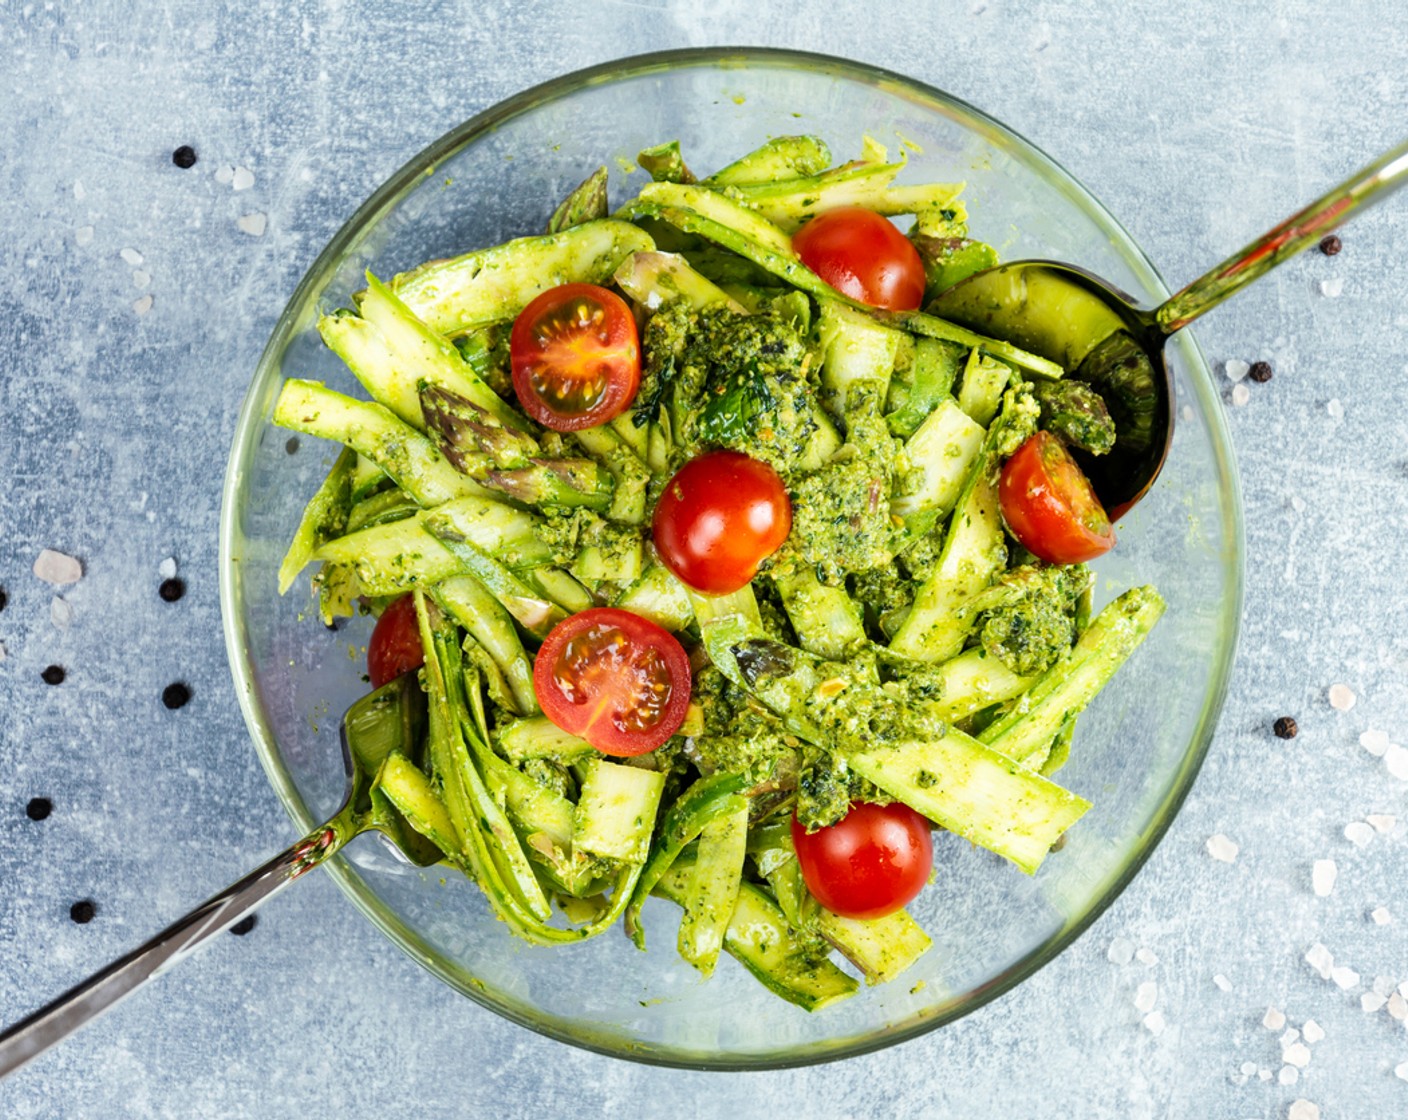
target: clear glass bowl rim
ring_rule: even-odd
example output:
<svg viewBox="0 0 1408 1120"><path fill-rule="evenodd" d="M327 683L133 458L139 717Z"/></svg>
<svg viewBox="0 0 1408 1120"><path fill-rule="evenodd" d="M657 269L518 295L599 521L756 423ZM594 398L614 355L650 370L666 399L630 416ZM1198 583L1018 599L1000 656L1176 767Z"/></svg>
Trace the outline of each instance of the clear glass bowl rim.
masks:
<svg viewBox="0 0 1408 1120"><path fill-rule="evenodd" d="M636 1050L516 1013L491 1001L474 978L441 956L389 909L339 854L326 865L330 875L358 909L400 949L446 984L498 1015L545 1036L598 1053L652 1065L701 1070L783 1069L818 1064L873 1052L919 1036L973 1012L1027 979L1072 944L1127 887L1167 831L1193 784L1209 748L1226 695L1235 658L1243 598L1245 549L1241 493L1230 436L1220 408L1207 411L1211 442L1220 459L1231 581L1221 625L1225 637L1198 722L1174 783L1147 833L1109 888L1082 916L948 1013L919 1018L899 1028L886 1028L846 1045L799 1054L734 1055L705 1060L646 1047ZM512 118L588 86L680 68L742 70L755 66L827 72L881 87L893 87L945 105L1022 147L1055 180L1073 189L1081 206L1112 232L1130 264L1151 289L1166 299L1168 286L1128 232L1071 173L1025 137L963 100L930 85L877 66L819 53L764 47L713 47L681 49L628 56L565 74L504 99L445 133L397 170L347 220L314 261L292 293L259 360L249 386L258 385L297 327L306 295L368 226L444 159ZM306 833L321 823L309 810L283 762L276 740L259 707L245 660L246 636L238 610L232 551L242 477L240 452L265 420L255 393L247 391L235 429L223 487L219 532L219 594L228 658L240 707L268 779L295 825ZM1193 378L1211 387L1211 373L1197 343L1185 330L1181 338Z"/></svg>

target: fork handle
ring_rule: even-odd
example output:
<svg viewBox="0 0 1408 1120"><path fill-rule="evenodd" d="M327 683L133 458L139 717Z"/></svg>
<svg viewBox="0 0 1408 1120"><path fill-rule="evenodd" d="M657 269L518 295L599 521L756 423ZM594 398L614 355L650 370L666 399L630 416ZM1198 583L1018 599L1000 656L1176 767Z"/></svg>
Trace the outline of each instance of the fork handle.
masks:
<svg viewBox="0 0 1408 1120"><path fill-rule="evenodd" d="M138 947L0 1034L0 1079L7 1075L93 1019L191 953L294 880L324 861L357 832L344 827L340 814L223 891L215 895Z"/></svg>

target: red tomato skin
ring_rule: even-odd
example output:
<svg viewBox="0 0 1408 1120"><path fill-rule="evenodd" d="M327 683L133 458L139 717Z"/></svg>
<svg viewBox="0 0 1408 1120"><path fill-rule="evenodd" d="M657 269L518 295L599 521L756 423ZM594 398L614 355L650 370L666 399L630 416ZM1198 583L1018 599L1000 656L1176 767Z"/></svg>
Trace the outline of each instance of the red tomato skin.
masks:
<svg viewBox="0 0 1408 1120"><path fill-rule="evenodd" d="M803 878L811 894L826 908L847 918L868 919L882 917L906 906L927 883L933 861L930 823L918 812L899 802L884 806L857 801L842 820L809 834L794 816L791 827L792 837Z"/></svg>
<svg viewBox="0 0 1408 1120"><path fill-rule="evenodd" d="M413 596L407 594L391 603L377 620L367 647L368 672L373 688L379 688L399 676L424 664L424 654Z"/></svg>
<svg viewBox="0 0 1408 1120"><path fill-rule="evenodd" d="M586 739L601 753L624 758L651 752L668 740L682 725L691 697L692 680L688 657L677 639L658 625L638 615L615 608L591 608L563 620L548 634L533 663L534 692L546 716L560 729ZM617 726L614 716L630 718L631 710L623 712L617 705L608 713L602 702L632 669L629 664L613 675L609 656L600 657L572 682L586 695L581 702L574 702L557 678L561 660L573 640L598 628L620 631L635 651L648 650L657 656L653 666L669 676L670 692L656 719L644 728L630 729ZM604 665L602 672L594 677L592 669Z"/></svg>
<svg viewBox="0 0 1408 1120"><path fill-rule="evenodd" d="M1087 562L1109 551L1116 542L1114 530L1091 485L1059 439L1045 431L1039 431L1025 441L1003 466L999 483L999 497L1002 514L1012 535L1029 551L1047 563L1070 564Z"/></svg>
<svg viewBox="0 0 1408 1120"><path fill-rule="evenodd" d="M515 319L510 338L510 360L513 385L520 405L535 421L554 431L573 431L606 423L626 410L636 395L642 371L638 331L631 309L622 298L606 288L586 283L571 283L548 289L529 303ZM555 385L582 399L555 408L550 390ZM573 313L574 304L601 316L600 322L577 319Z"/></svg>
<svg viewBox="0 0 1408 1120"><path fill-rule="evenodd" d="M885 217L860 207L845 207L825 212L812 219L792 237L793 247L805 265L842 294L872 306L893 310L918 310L923 302L926 280L922 259L914 245Z"/></svg>
<svg viewBox="0 0 1408 1120"><path fill-rule="evenodd" d="M762 561L781 547L791 530L791 504L782 480L771 466L735 451L711 451L687 463L667 484L656 506L652 522L653 542L663 562L685 584L704 594L719 595L739 590L750 582Z"/></svg>

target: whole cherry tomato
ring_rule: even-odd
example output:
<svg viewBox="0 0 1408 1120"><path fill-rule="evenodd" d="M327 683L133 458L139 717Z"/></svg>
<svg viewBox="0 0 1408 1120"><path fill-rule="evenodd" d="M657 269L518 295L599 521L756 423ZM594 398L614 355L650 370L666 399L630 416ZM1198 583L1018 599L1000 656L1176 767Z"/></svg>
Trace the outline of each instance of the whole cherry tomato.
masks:
<svg viewBox="0 0 1408 1120"><path fill-rule="evenodd" d="M1059 438L1040 430L1026 440L1003 466L999 484L1000 509L1010 531L1027 550L1048 563L1071 564L1092 560L1108 551L1115 545L1115 533L1107 515L1086 476Z"/></svg>
<svg viewBox="0 0 1408 1120"><path fill-rule="evenodd" d="M932 842L928 820L914 810L898 801L884 806L858 801L840 821L810 833L793 817L792 837L803 878L811 894L825 907L842 916L860 919L879 918L901 908L916 896L928 880L932 864Z"/></svg>
<svg viewBox="0 0 1408 1120"><path fill-rule="evenodd" d="M872 306L894 310L916 310L923 302L926 280L922 259L914 245L888 219L874 212L856 206L827 211L813 218L792 237L793 247L807 267L844 295Z"/></svg>

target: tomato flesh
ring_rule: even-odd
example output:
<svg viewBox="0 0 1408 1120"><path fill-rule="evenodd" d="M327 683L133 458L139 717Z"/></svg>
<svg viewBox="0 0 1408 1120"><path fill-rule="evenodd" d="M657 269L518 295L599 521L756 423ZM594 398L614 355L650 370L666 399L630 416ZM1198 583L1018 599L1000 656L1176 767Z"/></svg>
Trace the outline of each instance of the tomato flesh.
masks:
<svg viewBox="0 0 1408 1120"><path fill-rule="evenodd" d="M918 812L899 802L884 806L858 801L840 821L810 833L793 816L792 837L802 875L810 893L826 908L847 918L878 919L903 907L917 895L928 880L932 865L932 840L928 821Z"/></svg>
<svg viewBox="0 0 1408 1120"><path fill-rule="evenodd" d="M923 302L926 281L923 263L915 246L885 217L860 207L845 207L825 212L807 222L792 238L793 247L805 265L842 294L872 306L894 310L917 310Z"/></svg>
<svg viewBox="0 0 1408 1120"><path fill-rule="evenodd" d="M603 753L615 756L634 756L652 751L669 739L683 723L692 690L689 660L678 640L658 625L630 612L612 608L593 608L567 618L549 633L534 662L534 692L546 716L559 728L586 740Z"/></svg>
<svg viewBox="0 0 1408 1120"><path fill-rule="evenodd" d="M1027 550L1048 563L1071 564L1089 561L1109 551L1115 544L1114 528L1087 478L1059 438L1040 430L1025 441L1003 466L999 486L1000 509L1010 531Z"/></svg>
<svg viewBox="0 0 1408 1120"><path fill-rule="evenodd" d="M425 661L413 596L407 595L396 600L387 607L375 624L367 649L368 673L373 687L378 688L408 671L419 668Z"/></svg>
<svg viewBox="0 0 1408 1120"><path fill-rule="evenodd" d="M534 420L555 431L572 431L603 424L623 412L633 400L639 386L641 366L638 332L631 310L618 295L602 287L582 282L554 287L534 298L515 319L510 339L510 357L513 385L520 404Z"/></svg>
<svg viewBox="0 0 1408 1120"><path fill-rule="evenodd" d="M761 563L784 543L791 529L791 503L781 478L771 466L735 451L712 451L688 462L667 484L657 504L652 523L653 541L662 561L684 583L700 592L717 595L739 590L750 582Z"/></svg>

